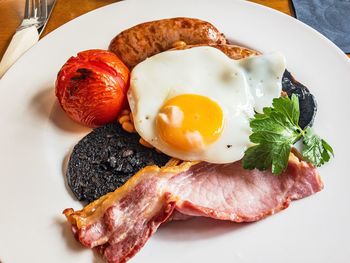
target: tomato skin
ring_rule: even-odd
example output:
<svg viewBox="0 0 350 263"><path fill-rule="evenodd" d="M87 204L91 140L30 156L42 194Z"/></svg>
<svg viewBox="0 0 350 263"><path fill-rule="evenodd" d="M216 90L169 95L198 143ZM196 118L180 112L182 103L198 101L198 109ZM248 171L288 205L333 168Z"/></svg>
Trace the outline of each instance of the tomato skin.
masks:
<svg viewBox="0 0 350 263"><path fill-rule="evenodd" d="M113 121L116 119L120 111L126 102L126 95L129 85L129 70L123 63L114 53L103 50L88 50L78 53L76 57L71 57L63 66L58 74L56 82L56 95L61 106L70 118L83 125L90 127L97 127Z"/></svg>

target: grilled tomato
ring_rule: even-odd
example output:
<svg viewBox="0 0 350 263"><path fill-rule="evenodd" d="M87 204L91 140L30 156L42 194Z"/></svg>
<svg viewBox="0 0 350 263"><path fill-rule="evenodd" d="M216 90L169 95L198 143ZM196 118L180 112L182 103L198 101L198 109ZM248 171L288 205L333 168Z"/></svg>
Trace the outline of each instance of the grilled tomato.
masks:
<svg viewBox="0 0 350 263"><path fill-rule="evenodd" d="M56 95L61 106L71 119L85 126L94 127L100 126L113 121L116 119L121 109L126 102L126 95L129 83L129 70L119 58L114 53L104 50L88 50L78 53L76 57L71 57L63 66L58 74L56 82Z"/></svg>

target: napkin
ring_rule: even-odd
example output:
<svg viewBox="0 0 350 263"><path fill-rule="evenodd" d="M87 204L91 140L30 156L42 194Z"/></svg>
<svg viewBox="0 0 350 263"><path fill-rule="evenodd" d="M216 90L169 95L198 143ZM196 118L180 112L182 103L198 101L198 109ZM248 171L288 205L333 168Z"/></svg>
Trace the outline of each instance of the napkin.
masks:
<svg viewBox="0 0 350 263"><path fill-rule="evenodd" d="M350 53L350 0L292 0L294 5L296 16L298 19L312 27L317 30L328 38L336 44L340 48L346 53Z"/></svg>

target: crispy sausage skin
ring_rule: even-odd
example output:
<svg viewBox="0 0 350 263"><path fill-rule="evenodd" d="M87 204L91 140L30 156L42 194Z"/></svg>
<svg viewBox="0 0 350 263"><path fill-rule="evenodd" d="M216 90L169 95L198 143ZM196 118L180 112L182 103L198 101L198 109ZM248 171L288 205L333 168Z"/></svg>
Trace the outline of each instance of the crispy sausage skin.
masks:
<svg viewBox="0 0 350 263"><path fill-rule="evenodd" d="M210 23L202 20L191 18L178 17L178 18L165 19L148 22L137 25L126 30L117 35L110 43L109 50L113 52L131 69L137 64L148 57L169 49L172 48L173 42L182 41L189 45L204 44L226 44L226 39L222 33Z"/></svg>
<svg viewBox="0 0 350 263"><path fill-rule="evenodd" d="M225 44L217 44L203 45L199 44L201 45L183 45L179 47L174 47L173 50L177 50L186 49L192 48L200 46L209 46L220 50L224 53L230 58L236 60L237 60L261 54L260 52L244 47L238 46L239 45Z"/></svg>

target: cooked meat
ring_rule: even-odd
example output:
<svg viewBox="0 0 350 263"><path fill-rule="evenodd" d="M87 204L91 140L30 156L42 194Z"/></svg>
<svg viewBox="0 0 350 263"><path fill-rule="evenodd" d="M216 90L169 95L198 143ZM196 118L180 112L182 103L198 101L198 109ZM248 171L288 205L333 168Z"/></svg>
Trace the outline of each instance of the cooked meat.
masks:
<svg viewBox="0 0 350 263"><path fill-rule="evenodd" d="M189 44L222 44L226 43L226 40L222 33L210 23L199 19L179 17L177 18L165 19L148 22L140 24L123 31L112 40L110 44L109 49L122 59L122 60L130 69L140 62L149 57L166 50L170 49L175 42L179 41L183 41Z"/></svg>
<svg viewBox="0 0 350 263"><path fill-rule="evenodd" d="M162 166L171 158L154 150L143 146L139 142L139 138L138 134L125 132L118 123L114 123L95 129L82 139L74 148L69 161L67 172L68 183L72 191L78 200L91 202L123 185L129 178L145 166L154 164Z"/></svg>
<svg viewBox="0 0 350 263"><path fill-rule="evenodd" d="M114 127L108 125L104 128L98 128L92 134L85 138L75 147L70 160L67 175L69 185L78 200L90 202L109 192L114 190L122 185L129 178L140 169L149 164L164 165L169 158L150 149L140 146L138 142L139 136L134 134L130 134L123 131L117 123ZM282 85L283 90L290 96L295 93L299 98L301 113L299 123L303 129L306 125L312 125L317 109L314 97L305 86L296 81L290 73L286 71L283 76ZM239 59L258 54L258 52L250 49L234 45L220 44L212 44L211 46L219 49L233 59ZM188 45L184 48L190 48L199 45ZM132 152L133 154L127 155Z"/></svg>
<svg viewBox="0 0 350 263"><path fill-rule="evenodd" d="M310 92L307 87L295 80L289 71L286 70L283 76L282 81L282 87L285 92L290 96L294 93L299 99L300 112L301 112L299 120L299 124L303 129L307 126L312 126L317 110L317 104L314 96Z"/></svg>
<svg viewBox="0 0 350 263"><path fill-rule="evenodd" d="M126 262L141 248L162 222L166 221L175 211L184 215L209 217L222 220L228 220L236 222L249 222L259 220L288 207L292 200L303 198L321 190L324 186L315 168L303 161L299 161L295 156L291 155L287 170L281 175L277 177L268 171L244 170L240 162L222 165L214 164L185 162L177 166L167 166L160 168L156 166L146 167L129 180L124 186L92 203L80 211L75 212L71 209L66 209L64 212L72 226L73 232L78 240L85 246L91 248L95 247L108 263L119 263Z"/></svg>

